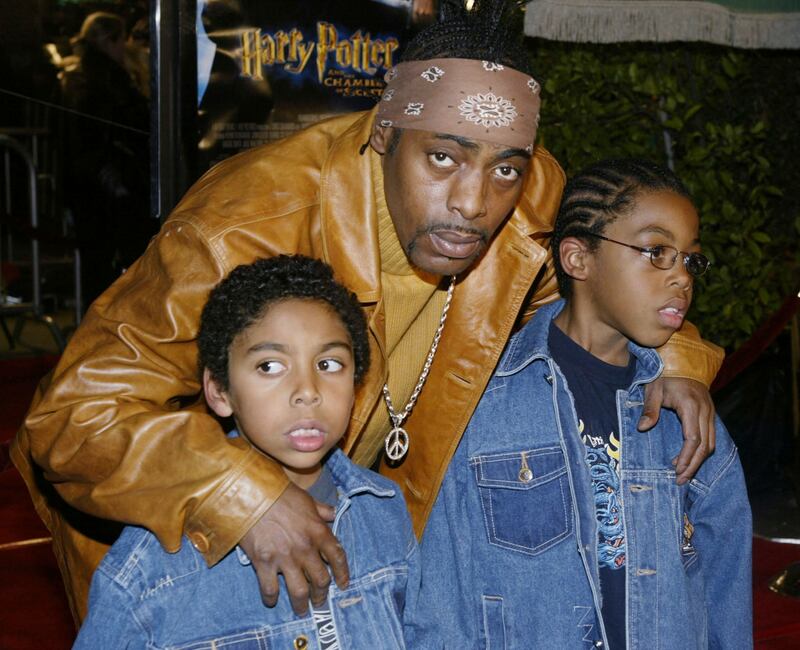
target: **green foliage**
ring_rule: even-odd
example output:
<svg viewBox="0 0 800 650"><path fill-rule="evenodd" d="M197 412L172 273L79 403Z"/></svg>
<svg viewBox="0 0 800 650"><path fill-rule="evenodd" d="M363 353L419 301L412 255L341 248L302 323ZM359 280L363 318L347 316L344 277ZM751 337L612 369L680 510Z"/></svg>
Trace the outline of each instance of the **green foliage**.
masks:
<svg viewBox="0 0 800 650"><path fill-rule="evenodd" d="M700 214L703 249L715 266L698 282L691 317L706 337L731 350L746 340L764 319L774 312L788 293L800 289L800 201L796 188L800 187L800 132L796 123L800 114L800 53L747 52L713 46L678 44L667 46L629 44L612 46L582 45L532 41L535 68L544 84L540 142L554 154L569 175L602 158L632 156L648 158L674 167L691 191Z"/></svg>

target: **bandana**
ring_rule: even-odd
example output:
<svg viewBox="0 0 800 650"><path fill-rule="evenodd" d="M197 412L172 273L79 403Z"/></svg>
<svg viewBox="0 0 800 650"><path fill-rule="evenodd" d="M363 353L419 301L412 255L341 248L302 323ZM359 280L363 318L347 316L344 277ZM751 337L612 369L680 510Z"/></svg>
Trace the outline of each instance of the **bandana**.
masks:
<svg viewBox="0 0 800 650"><path fill-rule="evenodd" d="M386 72L385 79L387 84L378 107L377 119L379 126L406 128L442 133L523 149L531 153L539 121L540 84L526 74L494 62L466 59L443 58L400 63Z"/></svg>

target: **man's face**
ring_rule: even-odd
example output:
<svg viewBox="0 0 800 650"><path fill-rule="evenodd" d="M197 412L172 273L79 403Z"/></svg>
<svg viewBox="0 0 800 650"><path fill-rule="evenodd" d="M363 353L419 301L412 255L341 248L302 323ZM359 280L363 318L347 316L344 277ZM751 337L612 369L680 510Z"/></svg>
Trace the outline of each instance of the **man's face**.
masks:
<svg viewBox="0 0 800 650"><path fill-rule="evenodd" d="M420 270L439 275L456 275L470 267L488 245L495 231L514 208L521 192L530 157L524 150L445 134L407 129L402 132L396 143L392 143L392 129L376 127L371 142L373 147L382 157L385 198L400 242L410 262Z"/></svg>

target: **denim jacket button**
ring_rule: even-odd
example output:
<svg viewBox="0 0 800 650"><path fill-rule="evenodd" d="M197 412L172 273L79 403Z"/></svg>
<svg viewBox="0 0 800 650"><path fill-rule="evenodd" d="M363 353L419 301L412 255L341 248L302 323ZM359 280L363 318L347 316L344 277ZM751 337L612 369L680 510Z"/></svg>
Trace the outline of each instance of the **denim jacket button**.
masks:
<svg viewBox="0 0 800 650"><path fill-rule="evenodd" d="M600 648L604 647L604 644L602 640L597 640L594 644L595 647Z"/></svg>
<svg viewBox="0 0 800 650"><path fill-rule="evenodd" d="M295 638L293 644L294 650L306 650L309 646L309 642L306 636L302 634Z"/></svg>
<svg viewBox="0 0 800 650"><path fill-rule="evenodd" d="M198 532L193 532L188 535L191 542L195 549L202 554L203 554L209 551L210 547L209 541L202 533Z"/></svg>

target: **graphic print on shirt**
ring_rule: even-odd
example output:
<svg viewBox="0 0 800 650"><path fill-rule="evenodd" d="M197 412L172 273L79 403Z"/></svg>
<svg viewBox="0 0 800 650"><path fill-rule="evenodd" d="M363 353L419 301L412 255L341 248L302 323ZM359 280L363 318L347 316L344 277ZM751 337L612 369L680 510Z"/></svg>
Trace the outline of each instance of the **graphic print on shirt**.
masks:
<svg viewBox="0 0 800 650"><path fill-rule="evenodd" d="M623 568L625 564L626 550L621 505L618 497L620 488L619 473L620 445L618 439L613 431L606 436L594 436L585 430L584 422L579 419L579 431L582 439L587 448L587 459L593 484L598 532L598 562L600 567L606 567L613 570Z"/></svg>

